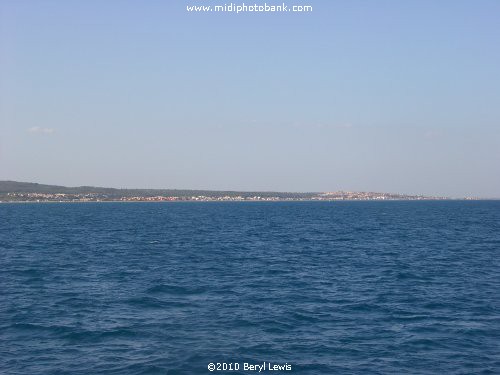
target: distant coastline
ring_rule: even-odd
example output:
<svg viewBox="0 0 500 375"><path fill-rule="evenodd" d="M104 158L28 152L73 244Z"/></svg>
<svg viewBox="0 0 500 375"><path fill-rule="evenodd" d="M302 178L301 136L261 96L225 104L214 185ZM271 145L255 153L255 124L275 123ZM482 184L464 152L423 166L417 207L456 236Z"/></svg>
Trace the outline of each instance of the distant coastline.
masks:
<svg viewBox="0 0 500 375"><path fill-rule="evenodd" d="M452 198L444 197L377 192L353 192L349 191L293 193L289 192L259 192L229 191L197 190L162 189L122 189L86 186L72 187L13 181L0 181L0 203L18 202L33 203L55 202L154 202L230 202L295 201L370 201L431 200L452 200ZM479 200L479 198L466 197L461 200Z"/></svg>

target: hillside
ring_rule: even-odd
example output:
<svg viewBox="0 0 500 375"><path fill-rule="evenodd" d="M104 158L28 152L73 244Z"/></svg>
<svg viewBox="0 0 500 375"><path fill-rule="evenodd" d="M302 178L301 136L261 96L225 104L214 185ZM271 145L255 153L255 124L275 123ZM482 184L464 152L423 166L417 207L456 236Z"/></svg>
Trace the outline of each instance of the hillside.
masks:
<svg viewBox="0 0 500 375"><path fill-rule="evenodd" d="M251 192L229 191L193 190L167 189L123 189L99 187L87 186L71 187L24 182L8 181L0 181L0 200L15 200L13 199L8 199L9 194L17 193L22 194L52 194L87 195L91 194L101 196L106 199L119 199L123 197L138 197L173 196L181 198L188 198L198 196L223 197L242 197L244 198L257 196L265 198L268 197L277 197L287 199L306 199L317 195L317 193L300 193L278 192Z"/></svg>

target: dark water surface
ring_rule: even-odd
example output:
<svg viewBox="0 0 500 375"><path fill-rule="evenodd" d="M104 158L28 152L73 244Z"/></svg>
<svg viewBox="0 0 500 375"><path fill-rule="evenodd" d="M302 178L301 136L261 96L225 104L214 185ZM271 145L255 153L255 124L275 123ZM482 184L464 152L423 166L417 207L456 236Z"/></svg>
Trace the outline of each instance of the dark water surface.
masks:
<svg viewBox="0 0 500 375"><path fill-rule="evenodd" d="M235 203L128 203L42 204L0 204L0 374L209 374L207 366L210 362L253 363L291 364L292 371L265 371L271 374L500 374L500 202L486 201L469 202L447 201L439 202Z"/></svg>

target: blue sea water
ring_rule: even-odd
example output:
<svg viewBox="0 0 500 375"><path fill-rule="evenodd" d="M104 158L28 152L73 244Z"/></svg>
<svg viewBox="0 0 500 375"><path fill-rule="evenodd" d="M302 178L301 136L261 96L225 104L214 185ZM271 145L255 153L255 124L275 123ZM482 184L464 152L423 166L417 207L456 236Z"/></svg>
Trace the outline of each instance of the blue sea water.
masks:
<svg viewBox="0 0 500 375"><path fill-rule="evenodd" d="M265 371L269 374L500 374L500 201L455 201L403 202L179 203L0 204L0 374L209 374L208 363L240 363L240 370L226 373L250 374L256 371L243 371L243 363L291 364L291 371Z"/></svg>

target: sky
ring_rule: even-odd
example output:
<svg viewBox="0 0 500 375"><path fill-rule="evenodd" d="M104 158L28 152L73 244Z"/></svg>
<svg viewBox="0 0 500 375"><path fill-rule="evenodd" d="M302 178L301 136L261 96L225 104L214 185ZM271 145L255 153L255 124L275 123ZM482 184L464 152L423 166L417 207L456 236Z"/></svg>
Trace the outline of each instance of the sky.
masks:
<svg viewBox="0 0 500 375"><path fill-rule="evenodd" d="M403 1L329 0L289 0L286 5L312 5L313 12L251 13L187 12L187 5L225 5L230 1L187 0L101 1L0 0L0 179L75 186L84 185L117 187L284 191L373 191L458 197L500 197L500 1L416 0ZM280 5L282 1L267 0L267 4Z"/></svg>

